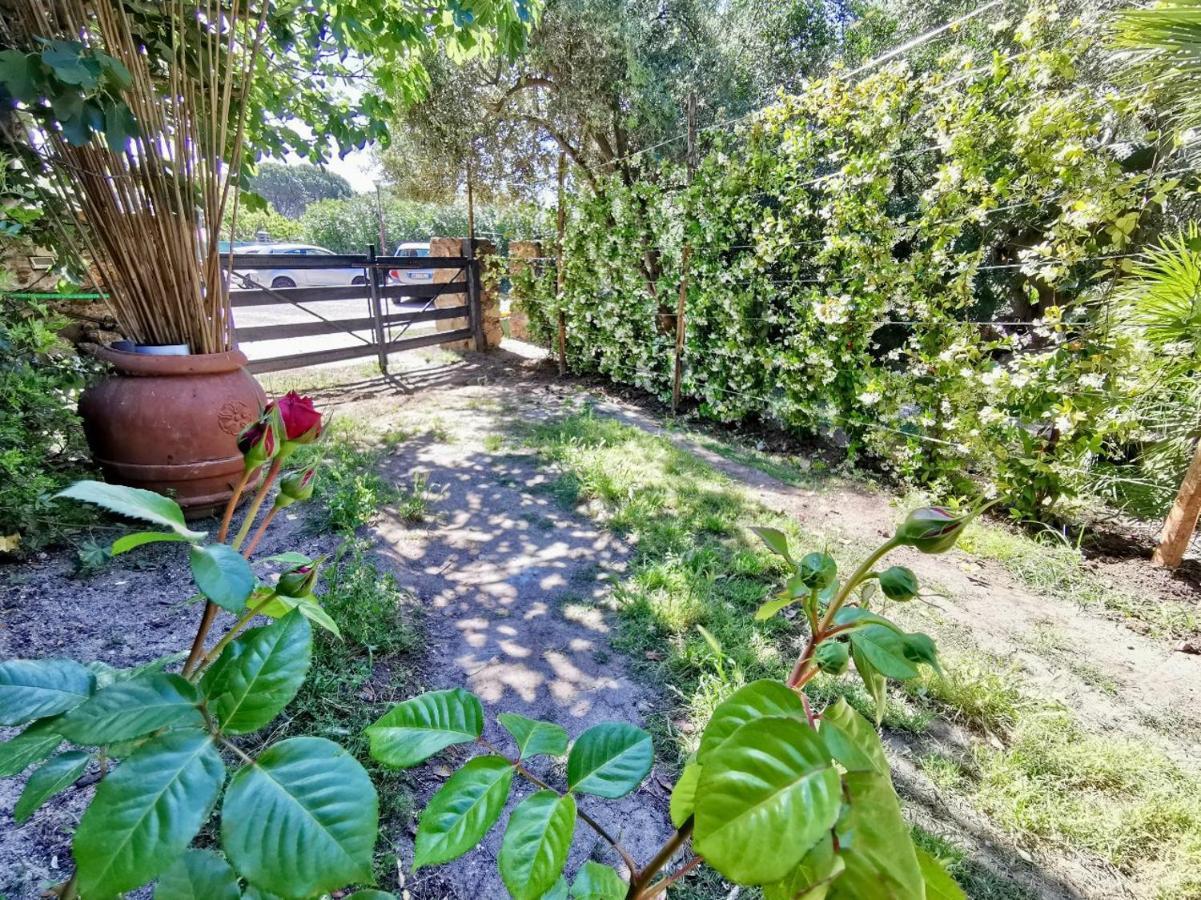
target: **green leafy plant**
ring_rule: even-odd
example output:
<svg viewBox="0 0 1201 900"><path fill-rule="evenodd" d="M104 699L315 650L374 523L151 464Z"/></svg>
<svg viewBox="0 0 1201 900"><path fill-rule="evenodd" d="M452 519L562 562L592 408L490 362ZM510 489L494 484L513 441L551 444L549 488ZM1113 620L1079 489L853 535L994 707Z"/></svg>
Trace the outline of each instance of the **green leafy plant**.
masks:
<svg viewBox="0 0 1201 900"><path fill-rule="evenodd" d="M261 731L293 700L305 680L313 656L313 623L338 634L338 628L313 592L322 561L289 552L269 559L287 568L273 584L258 576L249 560L276 511L311 497L314 467L281 476L282 466L295 450L320 438L323 418L308 399L291 393L273 403L240 437L245 472L226 509L215 541L189 526L175 501L149 491L90 481L77 482L58 494L155 526L117 539L110 550L116 556L153 542L185 545L197 598L206 604L195 639L180 673L166 671L175 656L127 670L66 659L19 659L0 662L0 724L24 726L24 730L0 747L0 775L14 776L35 765L13 814L21 822L93 767L101 780L72 840L75 874L56 890L59 897L93 900L118 896L158 878L155 898L238 897L245 879L248 896L315 897L351 883L372 882L372 855L378 827L378 797L367 772L343 747L323 738L294 735L248 755L243 736ZM220 801L219 853L189 847ZM236 536L226 543L237 502L264 466L267 470ZM219 608L237 616L234 623L211 647L205 646ZM258 517L275 483L280 485L269 510ZM271 624L250 627L260 615Z"/></svg>
<svg viewBox="0 0 1201 900"><path fill-rule="evenodd" d="M768 548L786 561L791 572L780 595L762 606L758 618L767 618L794 604L802 609L808 638L786 681L756 680L731 693L715 710L671 793L670 816L676 831L652 858L642 863L576 802L579 795L612 800L631 794L649 773L654 759L651 735L627 723L601 723L571 740L561 726L503 712L497 717L514 747L507 752L484 737L485 710L477 697L459 688L423 694L396 705L367 730L374 759L399 769L418 765L451 745L476 744L484 751L464 764L433 797L418 820L413 869L454 860L479 844L498 820L518 776L538 788L516 806L506 827L498 860L501 878L513 898L651 898L703 863L736 884L761 886L767 900L801 897L858 900L965 896L935 858L914 845L890 779L890 769L876 729L842 699L815 712L804 688L817 674L842 675L852 663L882 715L887 680L916 680L922 667L939 668L934 642L924 634L906 632L871 606L873 596L904 603L918 594L917 578L907 567L874 568L891 550L902 545L929 554L949 550L973 516L933 507L917 510L844 581L833 558L822 552L794 558L784 533L772 528L755 529ZM578 819L613 847L627 871L589 861L568 884L563 874ZM558 787L532 773L525 762L540 754L565 761L565 783Z"/></svg>

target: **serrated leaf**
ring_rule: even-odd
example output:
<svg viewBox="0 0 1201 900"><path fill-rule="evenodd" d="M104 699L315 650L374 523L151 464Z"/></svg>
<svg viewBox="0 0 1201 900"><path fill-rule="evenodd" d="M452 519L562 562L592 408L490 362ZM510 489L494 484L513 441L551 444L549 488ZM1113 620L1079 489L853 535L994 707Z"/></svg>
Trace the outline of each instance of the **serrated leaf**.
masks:
<svg viewBox="0 0 1201 900"><path fill-rule="evenodd" d="M222 848L238 872L251 882L269 890L285 890L290 896L309 897L353 883L372 880L372 855L378 827L378 797L365 769L344 749L331 741L314 737L296 737L273 745L233 776L226 792L221 814Z"/></svg>
<svg viewBox="0 0 1201 900"><path fill-rule="evenodd" d="M887 776L890 772L882 744L874 728L842 698L822 712L819 735L831 755L846 771L868 771Z"/></svg>
<svg viewBox="0 0 1201 900"><path fill-rule="evenodd" d="M241 554L224 544L203 545L190 548L189 557L193 578L199 590L212 602L233 613L242 613L246 608L246 602L254 590L256 581L253 571L248 562Z"/></svg>
<svg viewBox="0 0 1201 900"><path fill-rule="evenodd" d="M576 900L622 900L627 896L628 886L624 879L610 866L589 860L580 869L570 888L570 896Z"/></svg>
<svg viewBox="0 0 1201 900"><path fill-rule="evenodd" d="M61 659L26 660L17 659L0 662L0 725L14 725L54 715L72 709L87 700L94 690L95 678L85 667L71 660Z"/></svg>
<svg viewBox="0 0 1201 900"><path fill-rule="evenodd" d="M225 768L209 734L198 730L171 731L146 743L99 783L94 799L83 816L72 843L82 897L111 897L146 883L169 866L182 854L211 812L224 780Z"/></svg>
<svg viewBox="0 0 1201 900"><path fill-rule="evenodd" d="M119 555L150 543L163 542L182 542L188 539L174 532L145 531L128 534L116 539L113 543L110 551L113 556Z"/></svg>
<svg viewBox="0 0 1201 900"><path fill-rule="evenodd" d="M23 823L46 801L76 781L85 770L91 758L90 754L80 751L70 751L58 755L45 763L31 774L13 810L13 819L18 823Z"/></svg>
<svg viewBox="0 0 1201 900"><path fill-rule="evenodd" d="M567 752L568 740L567 732L560 726L553 723L535 720L513 713L500 713L497 717L498 722L508 731L518 745L519 757L523 759L539 755L560 756Z"/></svg>
<svg viewBox="0 0 1201 900"><path fill-rule="evenodd" d="M715 709L702 735L696 760L703 765L708 756L717 750L731 735L748 722L764 717L779 716L805 718L804 706L795 692L780 682L772 679L761 679L746 685L733 693Z"/></svg>
<svg viewBox="0 0 1201 900"><path fill-rule="evenodd" d="M498 861L502 880L515 900L538 900L557 883L564 867L574 831L577 804L570 794L561 796L549 789L532 794L516 807L511 816L503 839Z"/></svg>
<svg viewBox="0 0 1201 900"><path fill-rule="evenodd" d="M206 532L193 531L187 528L182 511L175 501L151 491L94 481L79 481L55 495L93 504L123 516L144 520L166 527L188 540L201 540Z"/></svg>
<svg viewBox="0 0 1201 900"><path fill-rule="evenodd" d="M239 900L241 893L236 875L226 861L212 850L190 849L159 876L154 893L154 900Z"/></svg>
<svg viewBox="0 0 1201 900"><path fill-rule="evenodd" d="M766 884L784 879L818 840L837 821L841 803L840 780L827 752L812 727L794 718L770 717L757 719L741 727L702 763L695 817L694 847L709 865L730 880L740 884ZM778 838L787 833L787 842Z"/></svg>
<svg viewBox="0 0 1201 900"><path fill-rule="evenodd" d="M57 728L63 736L80 745L102 745L139 737L168 726L177 725L203 726L204 720L198 707L200 697L195 687L179 675L153 672L125 681L119 681L99 691L89 700L63 716Z"/></svg>
<svg viewBox="0 0 1201 900"><path fill-rule="evenodd" d="M478 698L465 690L456 689L428 692L396 705L366 730L370 743L370 751L373 758L387 765L404 768L416 765L448 746L477 740L483 732L483 710Z"/></svg>
<svg viewBox="0 0 1201 900"><path fill-rule="evenodd" d="M413 864L413 870L453 860L477 845L496 822L507 801L515 769L509 761L497 756L481 756L471 760L452 776L434 796L421 815L416 836Z"/></svg>
<svg viewBox="0 0 1201 900"><path fill-rule="evenodd" d="M627 723L601 723L586 730L572 745L567 762L568 789L615 800L632 792L649 772L653 763L653 748L650 734Z"/></svg>
<svg viewBox="0 0 1201 900"><path fill-rule="evenodd" d="M687 763L671 793L669 811L672 823L676 828L680 828L688 818L695 813L696 793L701 771L700 763L694 759Z"/></svg>
<svg viewBox="0 0 1201 900"><path fill-rule="evenodd" d="M302 686L311 662L312 634L308 620L294 611L271 625L250 629L230 644L201 680L201 689L210 702L209 708L217 717L224 732L238 734L254 731L266 725L288 705Z"/></svg>
<svg viewBox="0 0 1201 900"><path fill-rule="evenodd" d="M828 832L808 851L794 870L784 880L763 886L764 900L823 900L827 895L830 883L843 871L844 865L833 845L832 835Z"/></svg>
<svg viewBox="0 0 1201 900"><path fill-rule="evenodd" d="M62 744L62 736L57 733L57 717L37 721L23 731L7 741L0 744L0 777L9 777L19 774L29 766L47 758Z"/></svg>
<svg viewBox="0 0 1201 900"><path fill-rule="evenodd" d="M769 527L752 527L750 530L757 535L772 552L782 557L791 563L792 559L789 551L787 537L782 531Z"/></svg>
<svg viewBox="0 0 1201 900"><path fill-rule="evenodd" d="M851 772L843 777L848 808L836 827L840 856L845 864L845 872L833 883L829 896L831 900L867 900L924 896L924 885L908 826L904 819L889 777L868 772Z"/></svg>
<svg viewBox="0 0 1201 900"><path fill-rule="evenodd" d="M967 900L965 892L956 882L939 860L921 848L915 846L918 865L924 882L926 900Z"/></svg>

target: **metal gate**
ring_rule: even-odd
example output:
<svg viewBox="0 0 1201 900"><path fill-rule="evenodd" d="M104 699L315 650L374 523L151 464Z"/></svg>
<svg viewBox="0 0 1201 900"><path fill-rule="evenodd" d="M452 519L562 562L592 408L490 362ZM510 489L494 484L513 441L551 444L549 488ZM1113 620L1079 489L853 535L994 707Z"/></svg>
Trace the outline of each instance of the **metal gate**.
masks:
<svg viewBox="0 0 1201 900"><path fill-rule="evenodd" d="M446 257L407 257L377 256L373 247L364 255L232 254L226 257L236 345L245 350L245 345L267 341L292 340L346 334L354 341L350 345L252 358L248 367L252 373L261 373L375 356L383 373L390 353L464 340L472 341L476 350L484 350L478 261L468 256ZM240 325L238 311L265 307L285 307L300 311L313 321ZM316 271L331 273L325 280L345 282L341 285L306 287L271 287L271 271L304 270L305 276ZM431 284L388 284L390 270L435 270L437 274ZM462 319L465 324L449 330L410 335L417 324ZM439 308L434 303L439 296L459 294L465 298L461 304ZM365 315L347 315L345 301L363 300ZM342 300L344 309L323 316L320 306ZM388 302L402 299L407 301L405 310L389 311Z"/></svg>

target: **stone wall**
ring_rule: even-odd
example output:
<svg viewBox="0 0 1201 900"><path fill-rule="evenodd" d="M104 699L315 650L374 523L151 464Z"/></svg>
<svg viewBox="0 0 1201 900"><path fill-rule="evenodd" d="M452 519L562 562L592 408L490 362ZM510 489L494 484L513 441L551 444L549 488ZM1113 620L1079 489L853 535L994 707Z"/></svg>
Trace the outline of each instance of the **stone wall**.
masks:
<svg viewBox="0 0 1201 900"><path fill-rule="evenodd" d="M492 349L500 345L502 332L498 292L488 287L481 278L480 298L481 302L485 349ZM433 237L430 242L430 256L467 256L470 251L467 238ZM468 304L468 297L465 291L440 295L435 298L435 307L442 309L452 308ZM481 268L485 267L487 258L495 254L495 245L490 241L476 239L476 259L480 261ZM433 283L446 283L463 278L458 269L450 268L433 269ZM438 332L450 331L467 327L469 323L466 318L436 320L435 325ZM454 350L475 348L471 339L463 341L449 341L441 346Z"/></svg>

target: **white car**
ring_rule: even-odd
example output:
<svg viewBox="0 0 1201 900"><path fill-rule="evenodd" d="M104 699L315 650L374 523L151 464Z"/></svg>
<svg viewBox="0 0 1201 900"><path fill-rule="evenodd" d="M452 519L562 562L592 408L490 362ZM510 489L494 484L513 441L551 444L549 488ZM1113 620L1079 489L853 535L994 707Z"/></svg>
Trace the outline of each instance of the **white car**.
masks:
<svg viewBox="0 0 1201 900"><path fill-rule="evenodd" d="M234 274L252 279L259 286L277 289L300 287L313 287L367 285L367 277L364 270L347 268L290 268L285 264L278 268L266 269L244 270ZM332 251L318 246L294 243L258 244L235 248L235 253L255 255L318 256L333 256ZM234 289L255 288L238 277L234 277L231 284Z"/></svg>
<svg viewBox="0 0 1201 900"><path fill-rule="evenodd" d="M388 273L388 285L423 285L433 283L433 269L405 269L391 269ZM410 258L421 258L430 256L430 244L426 242L407 242L399 245L394 253L395 257ZM398 305L409 304L416 302L424 303L427 298L400 296L393 298L393 302Z"/></svg>

